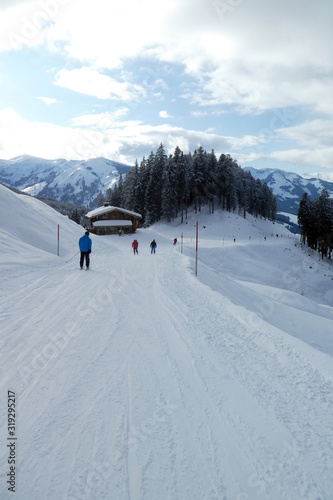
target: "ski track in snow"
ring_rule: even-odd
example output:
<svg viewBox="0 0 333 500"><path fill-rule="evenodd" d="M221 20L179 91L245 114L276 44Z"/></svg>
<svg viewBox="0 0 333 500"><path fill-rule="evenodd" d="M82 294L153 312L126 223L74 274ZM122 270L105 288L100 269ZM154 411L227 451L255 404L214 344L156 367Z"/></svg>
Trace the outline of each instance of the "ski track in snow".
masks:
<svg viewBox="0 0 333 500"><path fill-rule="evenodd" d="M333 488L333 385L295 340L273 326L261 321L255 324L252 314L195 278L192 271L193 261L159 236L156 256L149 253L149 231L140 239L139 256L130 255L128 238L111 238L95 244L90 272L78 271L77 262L63 263L46 261L13 277L2 301L4 337L3 352L11 360L10 369L1 372L3 394L9 386L18 392L18 490L13 497L19 500L258 500L331 500ZM0 498L10 498L2 480ZM1 446L1 463L6 464L6 450Z"/></svg>

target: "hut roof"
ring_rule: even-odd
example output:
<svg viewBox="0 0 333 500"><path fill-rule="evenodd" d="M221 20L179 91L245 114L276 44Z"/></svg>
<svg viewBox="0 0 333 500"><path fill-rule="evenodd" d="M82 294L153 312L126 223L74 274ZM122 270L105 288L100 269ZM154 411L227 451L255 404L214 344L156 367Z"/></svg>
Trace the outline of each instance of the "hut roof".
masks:
<svg viewBox="0 0 333 500"><path fill-rule="evenodd" d="M119 211L124 213L130 215L140 218L141 218L141 214L131 211L119 207L111 206L103 207L105 206L97 208L91 211L86 214L86 217L90 218L106 213L114 211Z"/></svg>

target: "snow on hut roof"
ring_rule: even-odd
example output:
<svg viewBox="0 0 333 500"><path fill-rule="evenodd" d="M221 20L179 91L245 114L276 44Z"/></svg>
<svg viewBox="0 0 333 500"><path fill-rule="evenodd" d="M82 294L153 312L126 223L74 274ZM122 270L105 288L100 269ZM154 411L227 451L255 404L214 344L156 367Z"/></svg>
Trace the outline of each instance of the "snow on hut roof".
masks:
<svg viewBox="0 0 333 500"><path fill-rule="evenodd" d="M116 226L114 227L131 226L132 224L133 223L129 220L99 220L101 221L97 221L93 222L93 226L96 227L109 227Z"/></svg>
<svg viewBox="0 0 333 500"><path fill-rule="evenodd" d="M90 218L95 216L114 211L118 211L141 218L141 214L131 211L118 207L113 206L109 206L103 207L105 206L97 208L91 211L86 214L86 217Z"/></svg>

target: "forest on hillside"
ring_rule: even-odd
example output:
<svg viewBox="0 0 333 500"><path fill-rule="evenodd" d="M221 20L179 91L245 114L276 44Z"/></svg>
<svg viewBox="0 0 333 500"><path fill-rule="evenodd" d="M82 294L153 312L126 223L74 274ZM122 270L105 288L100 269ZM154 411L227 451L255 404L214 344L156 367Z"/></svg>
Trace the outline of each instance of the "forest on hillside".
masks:
<svg viewBox="0 0 333 500"><path fill-rule="evenodd" d="M105 202L142 214L141 224L147 227L162 219L169 222L181 213L182 221L188 207L193 206L195 211L200 211L202 206L208 204L210 212L214 212L216 206L223 210L237 211L245 217L246 213L275 220L277 208L276 199L266 183L262 183L253 177L250 172L244 171L230 155L222 153L218 159L213 150L208 154L201 146L192 153L184 154L177 146L173 155L167 156L162 143L154 154L152 151L148 158L143 158L139 165L137 161L124 180L120 177L118 184L114 188L107 191L105 197L101 192L98 198L98 207Z"/></svg>
<svg viewBox="0 0 333 500"><path fill-rule="evenodd" d="M303 244L305 244L321 253L322 257L327 256L331 259L331 254L333 247L333 200L329 198L327 190L323 189L318 197L313 200L310 199L307 193L303 193L300 203L298 213L298 223L301 229L302 239Z"/></svg>

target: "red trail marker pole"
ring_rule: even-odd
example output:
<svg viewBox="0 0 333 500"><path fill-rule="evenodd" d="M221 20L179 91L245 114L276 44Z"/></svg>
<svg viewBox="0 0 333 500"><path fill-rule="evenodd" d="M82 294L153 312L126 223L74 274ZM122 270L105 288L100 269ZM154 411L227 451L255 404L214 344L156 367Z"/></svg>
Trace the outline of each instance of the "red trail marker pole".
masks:
<svg viewBox="0 0 333 500"><path fill-rule="evenodd" d="M183 252L183 233L181 233L181 255Z"/></svg>
<svg viewBox="0 0 333 500"><path fill-rule="evenodd" d="M196 221L196 249L195 266L195 276L197 276L197 264L198 248L198 221Z"/></svg>
<svg viewBox="0 0 333 500"><path fill-rule="evenodd" d="M58 223L57 238L57 256L59 256L59 225Z"/></svg>

